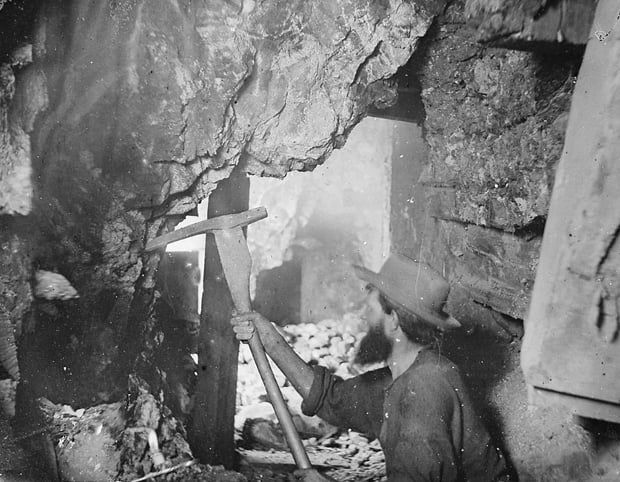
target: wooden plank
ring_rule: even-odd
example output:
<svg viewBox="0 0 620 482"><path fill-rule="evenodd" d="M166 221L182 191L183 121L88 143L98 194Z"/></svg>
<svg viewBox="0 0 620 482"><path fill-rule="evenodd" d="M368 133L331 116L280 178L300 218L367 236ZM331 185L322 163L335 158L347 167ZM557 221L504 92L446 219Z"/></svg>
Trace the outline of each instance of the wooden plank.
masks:
<svg viewBox="0 0 620 482"><path fill-rule="evenodd" d="M616 404L608 403L598 400L589 399L575 396L570 394L555 392L534 387L528 387L528 402L533 405L541 406L556 405L564 407L573 415L610 421L616 423L620 423L620 412Z"/></svg>
<svg viewBox="0 0 620 482"><path fill-rule="evenodd" d="M436 187L427 183L429 195L429 211L431 216L442 220L472 224L493 228L512 233L524 229L532 222L532 210L523 211L511 196L496 196L484 191L476 192L473 188L469 189L463 186L450 187L450 181L444 185L440 184ZM532 206L536 200L528 200Z"/></svg>
<svg viewBox="0 0 620 482"><path fill-rule="evenodd" d="M266 466L282 470L284 465L292 471L297 468L295 462L291 453L287 451L280 451L272 449L268 451L241 449L239 452L241 458L247 463L253 466ZM318 451L311 447L308 452L311 463L314 468L321 468L348 467L348 459L344 457L336 450L323 449L323 451Z"/></svg>
<svg viewBox="0 0 620 482"><path fill-rule="evenodd" d="M164 253L161 260L157 274L157 282L162 288L162 294L176 316L187 316L188 313L198 313L198 304L200 276L199 256L197 251L176 251Z"/></svg>
<svg viewBox="0 0 620 482"><path fill-rule="evenodd" d="M526 316L529 299L528 293L511 286L496 278L490 277L483 278L474 276L470 273L460 273L456 275L459 282L468 292L474 301L516 319L522 319Z"/></svg>
<svg viewBox="0 0 620 482"><path fill-rule="evenodd" d="M205 246L204 288L202 303L200 339L199 344L198 378L195 395L195 403L189 433L190 444L195 456L202 462L212 465L222 465L228 469L233 469L235 456L234 443L234 419L236 403L237 370L238 360L238 343L229 324L233 305L230 293L220 260L213 234L207 234ZM244 173L234 171L230 177L220 183L215 191L209 196L208 218L244 211L248 209L249 197L249 181Z"/></svg>
<svg viewBox="0 0 620 482"><path fill-rule="evenodd" d="M620 341L618 335L620 320L618 306L620 302L620 190L620 165L617 161L620 144L620 62L620 29L614 28L619 12L617 0L600 0L594 25L610 34L606 38L600 38L592 34L579 75L572 102L564 150L557 172L530 309L527 319L521 360L527 383L534 387L606 403L607 410L601 411L583 405L584 415L614 420L620 416ZM610 414L613 407L618 416Z"/></svg>
<svg viewBox="0 0 620 482"><path fill-rule="evenodd" d="M585 46L588 41L596 7L596 0L564 0L556 2L548 2L538 10L525 3L517 6L510 2L500 14L496 12L489 13L482 20L481 25L478 30L480 41L492 46L522 50L540 50L546 46L565 47Z"/></svg>
<svg viewBox="0 0 620 482"><path fill-rule="evenodd" d="M473 300L496 311L517 319L524 319L529 305L531 289L534 283L536 265L540 251L540 237L526 237L478 226L459 223L441 221L442 238L449 254L444 256L442 261L451 283L458 283L466 289Z"/></svg>
<svg viewBox="0 0 620 482"><path fill-rule="evenodd" d="M565 2L554 2L549 5L544 13L537 18L529 21L523 36L530 40L552 42L558 41L558 34L561 30L562 22L562 11L565 6Z"/></svg>
<svg viewBox="0 0 620 482"><path fill-rule="evenodd" d="M564 9L561 27L562 34L565 41L574 44L579 44L583 45L587 44L590 33L591 26L593 25L594 15L596 8L596 0L564 0Z"/></svg>

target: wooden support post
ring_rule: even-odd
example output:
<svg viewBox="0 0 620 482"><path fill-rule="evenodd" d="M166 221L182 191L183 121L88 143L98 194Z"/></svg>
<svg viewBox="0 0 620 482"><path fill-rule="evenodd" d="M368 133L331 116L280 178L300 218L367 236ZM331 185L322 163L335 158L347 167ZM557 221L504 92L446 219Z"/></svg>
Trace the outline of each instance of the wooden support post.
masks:
<svg viewBox="0 0 620 482"><path fill-rule="evenodd" d="M530 395L531 400L562 400L576 413L584 417L599 418L620 424L620 189L620 164L618 160L620 145L620 35L617 0L600 0L597 5L595 20L573 95L564 148L557 170L525 332L521 355L521 361L526 381L532 388Z"/></svg>
<svg viewBox="0 0 620 482"><path fill-rule="evenodd" d="M205 248L204 287L202 303L197 385L195 395L195 404L189 429L189 439L193 453L201 462L213 465L222 465L228 469L232 469L234 465L234 419L236 403L237 370L238 360L238 342L234 336L229 322L233 305L213 234L207 233ZM221 182L209 198L208 218L246 211L249 203L249 180L245 173L235 170L228 179Z"/></svg>

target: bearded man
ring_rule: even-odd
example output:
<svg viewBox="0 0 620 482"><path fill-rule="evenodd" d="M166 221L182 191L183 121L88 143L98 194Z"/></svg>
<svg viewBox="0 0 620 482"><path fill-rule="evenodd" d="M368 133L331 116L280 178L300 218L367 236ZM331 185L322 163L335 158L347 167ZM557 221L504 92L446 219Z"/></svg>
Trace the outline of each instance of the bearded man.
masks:
<svg viewBox="0 0 620 482"><path fill-rule="evenodd" d="M440 332L461 326L457 320L442 311L450 291L447 281L428 266L397 254L392 254L378 273L355 265L357 277L368 283L364 317L369 326L368 332L360 344L356 359L361 363L386 362L386 366L346 380L336 376L323 367L307 365L293 350L269 321L256 312L234 316L231 321L238 340L247 341L257 332L267 352L302 397L302 411L308 416L317 415L333 425L378 437L385 455L387 479L391 482L430 481L452 482L457 481L487 482L516 480L510 477L504 457L491 438L474 408L458 368L434 349ZM307 482L332 480L312 469L297 472L299 479Z"/></svg>

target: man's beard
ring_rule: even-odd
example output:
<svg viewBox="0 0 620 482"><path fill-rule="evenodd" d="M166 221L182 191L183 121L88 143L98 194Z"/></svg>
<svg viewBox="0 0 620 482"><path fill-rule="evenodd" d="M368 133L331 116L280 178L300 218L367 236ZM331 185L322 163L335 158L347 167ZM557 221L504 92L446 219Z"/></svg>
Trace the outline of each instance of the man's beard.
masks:
<svg viewBox="0 0 620 482"><path fill-rule="evenodd" d="M368 365L386 361L391 353L393 343L385 334L382 326L372 326L361 340L355 357L354 362L361 365Z"/></svg>

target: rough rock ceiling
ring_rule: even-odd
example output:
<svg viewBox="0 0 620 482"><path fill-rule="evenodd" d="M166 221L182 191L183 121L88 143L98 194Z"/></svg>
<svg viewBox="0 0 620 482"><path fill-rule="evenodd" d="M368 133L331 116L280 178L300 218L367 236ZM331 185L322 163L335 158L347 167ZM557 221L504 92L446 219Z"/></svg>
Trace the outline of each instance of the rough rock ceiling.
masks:
<svg viewBox="0 0 620 482"><path fill-rule="evenodd" d="M30 43L6 53L3 49L0 152L7 153L0 177L0 214L16 214L3 242L20 246L15 273L11 272L3 285L28 289L29 266L64 275L80 293L79 299L52 310L45 301L38 309L37 338L45 349L46 331L66 322L68 335L75 334L81 340L76 347L64 346L49 355L76 369L72 376L83 381L84 392L100 390L95 381L111 368L90 360L101 344L115 359L128 325L141 337L150 329L148 308L154 291L158 257L144 259L144 240L164 229L164 218L172 216L175 223L211 192L237 165L254 174L284 176L290 169L309 170L323 161L373 105L387 105L395 100L396 90L387 81L409 58L444 2L402 0L240 1L66 1L38 1L32 30L24 38ZM29 300L23 298L8 317L15 328L21 323L20 314L29 310ZM62 390L64 374L58 378L58 397L73 396ZM20 9L26 2L13 0L6 5Z"/></svg>
<svg viewBox="0 0 620 482"><path fill-rule="evenodd" d="M335 146L341 145L349 130L361 119L369 105L394 101L396 93L384 84L410 56L443 2L381 1L262 1L170 2L157 0L125 2L74 2L69 9L54 2L45 5L46 29L35 37L34 67L39 69L50 94L50 108L43 113L37 140L38 151L50 161L50 147L63 137L62 154L88 160L106 179L105 183L130 192L128 207L141 209L155 206L168 214L187 212L241 161L248 172L283 177L290 169L307 170L324 161Z"/></svg>

